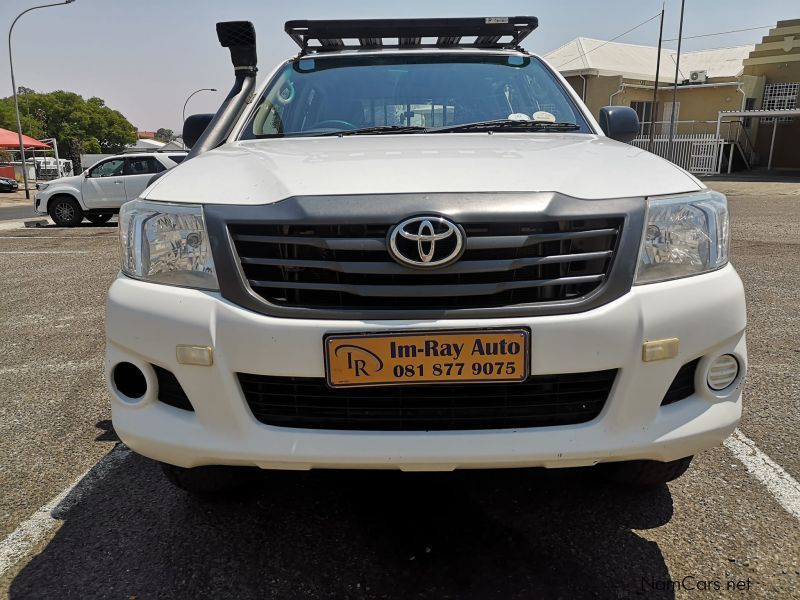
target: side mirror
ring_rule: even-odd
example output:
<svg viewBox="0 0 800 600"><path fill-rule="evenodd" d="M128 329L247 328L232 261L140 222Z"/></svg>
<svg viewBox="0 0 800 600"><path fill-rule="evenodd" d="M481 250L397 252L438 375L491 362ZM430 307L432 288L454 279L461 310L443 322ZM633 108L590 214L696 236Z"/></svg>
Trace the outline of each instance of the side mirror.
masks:
<svg viewBox="0 0 800 600"><path fill-rule="evenodd" d="M185 121L183 126L182 137L185 145L189 148L193 147L203 134L206 129L213 119L215 115L211 113L206 114L198 114L189 116Z"/></svg>
<svg viewBox="0 0 800 600"><path fill-rule="evenodd" d="M615 140L628 143L638 136L640 132L640 125L637 113L631 107L617 106L607 106L601 108L599 114L599 123L606 136Z"/></svg>

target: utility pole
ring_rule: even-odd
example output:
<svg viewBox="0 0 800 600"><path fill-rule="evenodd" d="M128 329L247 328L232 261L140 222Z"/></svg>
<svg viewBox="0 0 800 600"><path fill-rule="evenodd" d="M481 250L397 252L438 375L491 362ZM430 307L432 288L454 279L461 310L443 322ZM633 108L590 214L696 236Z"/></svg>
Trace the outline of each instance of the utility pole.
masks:
<svg viewBox="0 0 800 600"><path fill-rule="evenodd" d="M673 142L676 117L676 101L679 71L682 36L682 31L684 16L685 0L681 0L681 7L677 51L675 72L672 101L669 136L668 158L671 162L674 153Z"/></svg>
<svg viewBox="0 0 800 600"><path fill-rule="evenodd" d="M657 100L659 81L660 68L662 45L665 8L665 0L662 3L662 8L660 22L659 36L657 56L657 60L654 85L653 98L651 109L651 119L648 146L648 151L652 152L652 149L654 141L654 133L657 110Z"/></svg>
<svg viewBox="0 0 800 600"><path fill-rule="evenodd" d="M67 4L74 2L74 0L63 0L65 1L55 3L30 7L19 14L14 20L9 28L8 37L8 45L10 69L18 133L19 148L21 157L23 176L26 198L30 199L28 180L22 129L19 109L19 105L14 73L12 53L12 45L11 41L13 29L18 20L25 14L33 10Z"/></svg>

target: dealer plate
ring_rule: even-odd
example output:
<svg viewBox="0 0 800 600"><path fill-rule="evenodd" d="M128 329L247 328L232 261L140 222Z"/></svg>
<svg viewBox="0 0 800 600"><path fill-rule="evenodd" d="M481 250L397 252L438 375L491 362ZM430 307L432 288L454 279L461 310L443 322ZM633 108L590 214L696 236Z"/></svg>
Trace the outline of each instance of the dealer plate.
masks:
<svg viewBox="0 0 800 600"><path fill-rule="evenodd" d="M330 334L324 340L327 383L332 387L345 387L420 384L507 382L522 381L528 377L530 336L528 328L506 329L450 330L368 333Z"/></svg>

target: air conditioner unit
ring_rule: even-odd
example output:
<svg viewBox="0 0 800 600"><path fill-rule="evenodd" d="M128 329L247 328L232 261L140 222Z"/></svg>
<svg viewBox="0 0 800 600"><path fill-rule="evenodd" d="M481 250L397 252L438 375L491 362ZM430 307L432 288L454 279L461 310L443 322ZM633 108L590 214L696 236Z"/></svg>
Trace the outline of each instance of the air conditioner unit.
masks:
<svg viewBox="0 0 800 600"><path fill-rule="evenodd" d="M701 84L706 82L708 77L707 75L707 71L703 70L696 70L690 72L689 81L694 84Z"/></svg>

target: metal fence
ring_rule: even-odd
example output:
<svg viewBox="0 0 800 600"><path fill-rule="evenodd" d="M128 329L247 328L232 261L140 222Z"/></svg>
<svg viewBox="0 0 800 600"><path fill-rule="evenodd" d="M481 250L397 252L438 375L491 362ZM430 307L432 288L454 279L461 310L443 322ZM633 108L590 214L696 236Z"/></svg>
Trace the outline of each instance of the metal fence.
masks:
<svg viewBox="0 0 800 600"><path fill-rule="evenodd" d="M718 174L725 169L730 172L735 154L749 170L758 156L748 130L749 122L746 118L724 122L717 130L717 121L677 121L672 125L674 147L671 161L687 170L698 175ZM649 149L649 137L651 129L654 133L653 153L670 160L669 141L670 121L658 121L654 123L644 122L640 123L640 135L631 143L640 148Z"/></svg>
<svg viewBox="0 0 800 600"><path fill-rule="evenodd" d="M678 120L672 125L675 136L682 136L702 134L715 134L717 124L716 120L688 120L682 121ZM652 122L648 121L644 121L640 122L640 137L649 137L651 127L656 136L668 136L670 128L670 120ZM730 140L738 138L739 121L729 121L724 123L720 131L720 137Z"/></svg>
<svg viewBox="0 0 800 600"><path fill-rule="evenodd" d="M702 175L719 174L720 159L725 139L712 133L693 134L675 135L672 141L672 153L670 157L670 141L668 135L654 135L652 153L667 159L694 174ZM649 136L645 137L639 136L631 142L634 146L647 150L649 145Z"/></svg>

